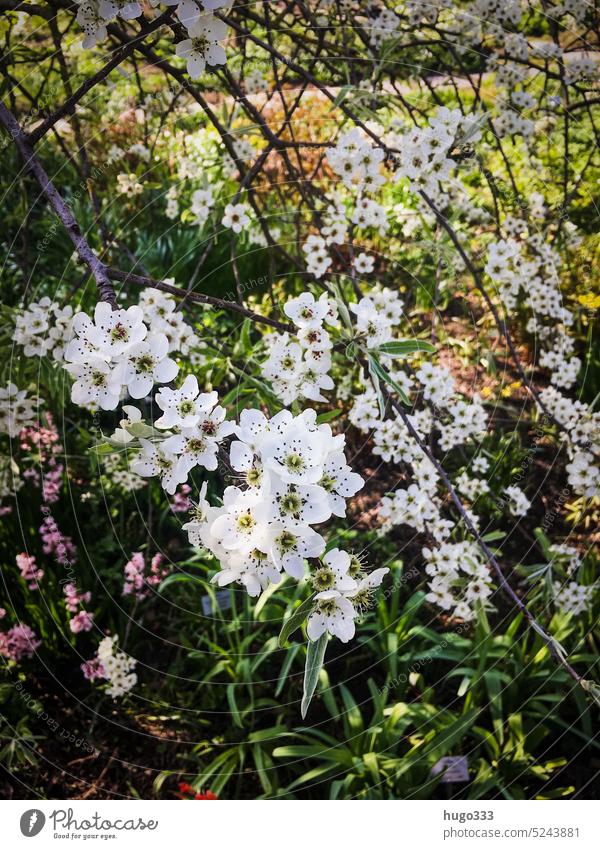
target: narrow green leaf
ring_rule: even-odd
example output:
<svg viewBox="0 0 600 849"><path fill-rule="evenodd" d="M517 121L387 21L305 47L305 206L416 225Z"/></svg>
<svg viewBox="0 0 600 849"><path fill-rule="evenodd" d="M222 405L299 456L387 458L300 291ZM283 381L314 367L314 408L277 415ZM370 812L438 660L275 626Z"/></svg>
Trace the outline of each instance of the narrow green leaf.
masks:
<svg viewBox="0 0 600 849"><path fill-rule="evenodd" d="M548 561L552 561L553 559L552 554L550 550L552 545L551 541L541 528L534 528L534 534L540 545L541 550Z"/></svg>
<svg viewBox="0 0 600 849"><path fill-rule="evenodd" d="M308 641L304 681L304 690L301 705L301 713L302 719L305 719L308 709L316 688L324 658L328 639L326 631L317 641Z"/></svg>
<svg viewBox="0 0 600 849"><path fill-rule="evenodd" d="M250 330L252 325L252 321L247 317L242 324L240 340L241 341L242 349L244 353L249 353L252 349L252 344L250 334Z"/></svg>
<svg viewBox="0 0 600 849"><path fill-rule="evenodd" d="M434 353L436 349L432 344L423 340L415 340L392 341L381 344L378 349L379 353L394 357L405 357L413 353L422 351L430 353Z"/></svg>
<svg viewBox="0 0 600 849"><path fill-rule="evenodd" d="M175 573L166 577L160 584L158 588L158 593L162 594L167 587L174 583L187 582L195 583L200 586L205 586L205 582L194 576L184 573Z"/></svg>
<svg viewBox="0 0 600 849"><path fill-rule="evenodd" d="M235 691L236 684L232 683L227 686L226 693L231 715L235 725L243 729L243 724L240 712L237 703Z"/></svg>
<svg viewBox="0 0 600 849"><path fill-rule="evenodd" d="M304 600L301 604L291 615L283 625L278 640L279 647L283 648L286 644L289 637L303 624L310 612L314 604L313 595Z"/></svg>
<svg viewBox="0 0 600 849"><path fill-rule="evenodd" d="M369 355L369 366L372 373L374 372L378 379L380 378L389 384L395 391L406 406L411 406L410 400L402 388L381 365L375 357Z"/></svg>
<svg viewBox="0 0 600 849"><path fill-rule="evenodd" d="M371 378L376 392L379 408L381 418L384 419L385 415L385 400L381 389L379 376L375 366L376 362L373 357L369 356L368 359L368 365Z"/></svg>
<svg viewBox="0 0 600 849"><path fill-rule="evenodd" d="M484 542L491 542L502 539L506 536L506 533L498 530L497 531L493 531L483 536L482 538Z"/></svg>
<svg viewBox="0 0 600 849"><path fill-rule="evenodd" d="M333 109L339 106L347 96L349 92L353 90L354 86L352 85L344 85L340 90L332 104L331 109Z"/></svg>
<svg viewBox="0 0 600 849"><path fill-rule="evenodd" d="M301 643L293 643L287 653L281 669L275 692L276 699L281 693L288 676L291 667L301 647Z"/></svg>

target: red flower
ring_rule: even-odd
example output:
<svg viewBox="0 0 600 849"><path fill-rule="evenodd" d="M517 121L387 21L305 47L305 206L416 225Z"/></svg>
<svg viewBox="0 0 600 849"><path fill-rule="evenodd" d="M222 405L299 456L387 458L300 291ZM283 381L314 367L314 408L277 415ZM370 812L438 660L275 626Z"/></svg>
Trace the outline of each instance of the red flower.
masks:
<svg viewBox="0 0 600 849"><path fill-rule="evenodd" d="M182 782L178 784L179 793L175 795L182 799L191 798L198 800L215 800L219 797L211 791L209 790L203 792L197 792L188 782Z"/></svg>
<svg viewBox="0 0 600 849"><path fill-rule="evenodd" d="M182 782L178 784L179 793L193 795L195 792L194 788L190 784L186 782Z"/></svg>

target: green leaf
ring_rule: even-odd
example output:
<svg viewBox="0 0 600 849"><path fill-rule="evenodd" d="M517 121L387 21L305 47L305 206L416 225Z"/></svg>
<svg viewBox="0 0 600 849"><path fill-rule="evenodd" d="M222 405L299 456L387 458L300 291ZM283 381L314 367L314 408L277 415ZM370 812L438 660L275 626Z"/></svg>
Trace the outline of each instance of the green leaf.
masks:
<svg viewBox="0 0 600 849"><path fill-rule="evenodd" d="M314 602L312 594L309 598L302 602L300 606L295 610L283 625L278 640L279 647L283 648L291 634L301 627L312 609Z"/></svg>
<svg viewBox="0 0 600 849"><path fill-rule="evenodd" d="M434 353L436 349L432 344L423 340L405 340L401 341L392 341L381 344L378 349L379 353L394 357L405 357L413 353L424 351L430 353Z"/></svg>
<svg viewBox="0 0 600 849"><path fill-rule="evenodd" d="M287 726L283 725L276 725L271 727L253 732L248 735L248 742L252 744L258 743L262 743L266 741L278 739L288 731Z"/></svg>
<svg viewBox="0 0 600 849"><path fill-rule="evenodd" d="M308 709L316 688L324 658L328 639L327 633L325 631L317 641L309 641L307 648L306 664L305 668L303 697L301 704L301 713L302 719L305 719Z"/></svg>
<svg viewBox="0 0 600 849"><path fill-rule="evenodd" d="M194 583L201 587L205 587L205 582L194 576L184 573L175 573L166 577L160 584L158 588L158 593L162 594L167 587L174 583L187 582Z"/></svg>
<svg viewBox="0 0 600 849"><path fill-rule="evenodd" d="M133 436L139 438L148 438L152 436L163 436L162 432L149 425L144 422L134 422L134 423L127 425L124 429Z"/></svg>
<svg viewBox="0 0 600 849"><path fill-rule="evenodd" d="M249 353L252 349L252 344L250 334L250 330L252 325L252 321L248 318L242 323L240 342L241 340L242 351L245 353Z"/></svg>
<svg viewBox="0 0 600 849"><path fill-rule="evenodd" d="M534 528L534 534L537 540L544 555L549 562L553 560L551 549L552 543L548 536L544 532L541 528Z"/></svg>
<svg viewBox="0 0 600 849"><path fill-rule="evenodd" d="M275 692L276 699L281 693L288 676L291 667L301 647L301 643L294 643L287 652L281 670L278 680Z"/></svg>
<svg viewBox="0 0 600 849"><path fill-rule="evenodd" d="M484 542L491 542L505 538L506 533L498 530L497 531L493 531L483 536L482 538Z"/></svg>
<svg viewBox="0 0 600 849"><path fill-rule="evenodd" d="M316 424L321 424L326 423L336 418L340 415L342 411L338 409L334 409L323 413L317 416Z"/></svg>
<svg viewBox="0 0 600 849"><path fill-rule="evenodd" d="M235 689L236 683L232 683L227 686L226 695L227 693L227 699L234 724L240 728L244 728L236 698Z"/></svg>
<svg viewBox="0 0 600 849"><path fill-rule="evenodd" d="M378 373L375 367L376 361L370 355L368 358L368 365L371 378L376 392L379 408L380 415L383 420L385 417L385 410L386 406L384 397L382 392Z"/></svg>
<svg viewBox="0 0 600 849"><path fill-rule="evenodd" d="M380 378L389 384L395 391L406 406L411 406L410 400L404 391L399 385L383 367L376 358L369 354L369 367L372 373L374 372L378 379Z"/></svg>
<svg viewBox="0 0 600 849"><path fill-rule="evenodd" d="M331 108L332 110L340 105L347 96L349 92L356 88L352 85L344 85L340 90L332 104Z"/></svg>
<svg viewBox="0 0 600 849"><path fill-rule="evenodd" d="M270 795L273 789L269 776L269 770L273 771L271 760L266 753L262 750L260 746L255 744L252 748L255 765L264 793Z"/></svg>
<svg viewBox="0 0 600 849"><path fill-rule="evenodd" d="M93 450L97 453L101 455L117 453L117 451L114 444L104 441L93 446Z"/></svg>
<svg viewBox="0 0 600 849"><path fill-rule="evenodd" d="M345 327L352 333L354 332L353 325L349 312L342 294L341 287L336 283L332 283L331 287L334 293L339 314Z"/></svg>

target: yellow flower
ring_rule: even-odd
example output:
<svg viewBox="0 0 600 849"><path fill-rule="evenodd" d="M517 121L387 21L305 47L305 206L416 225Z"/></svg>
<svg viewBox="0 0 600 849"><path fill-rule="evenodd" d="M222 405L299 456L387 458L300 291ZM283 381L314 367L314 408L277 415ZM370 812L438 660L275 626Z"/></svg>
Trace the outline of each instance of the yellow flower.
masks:
<svg viewBox="0 0 600 849"><path fill-rule="evenodd" d="M501 392L502 397L506 398L511 396L513 392L521 387L520 381L516 381L504 387Z"/></svg>
<svg viewBox="0 0 600 849"><path fill-rule="evenodd" d="M578 296L578 302L587 309L594 310L600 307L600 295L595 295L592 293L588 293L583 295Z"/></svg>

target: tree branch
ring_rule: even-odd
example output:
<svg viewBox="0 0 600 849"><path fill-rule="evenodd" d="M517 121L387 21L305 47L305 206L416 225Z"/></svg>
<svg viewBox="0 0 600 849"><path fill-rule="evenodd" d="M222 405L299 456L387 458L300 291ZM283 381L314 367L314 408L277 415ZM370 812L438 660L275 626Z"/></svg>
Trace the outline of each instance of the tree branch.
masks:
<svg viewBox="0 0 600 849"><path fill-rule="evenodd" d="M95 279L99 294L100 300L105 301L116 307L116 298L114 289L108 277L106 267L94 253L83 235L79 226L71 212L51 181L48 175L34 153L23 130L13 115L4 105L0 103L0 121L6 128L23 159L26 170L30 170L36 178L43 193L58 216L82 261L86 263Z"/></svg>
<svg viewBox="0 0 600 849"><path fill-rule="evenodd" d="M220 309L232 311L259 324L264 324L272 327L282 332L294 332L295 328L292 324L286 323L255 313L234 301L218 298L201 293L194 293L152 278L108 267L107 272L109 278L143 287L158 289L192 302L208 305Z"/></svg>

